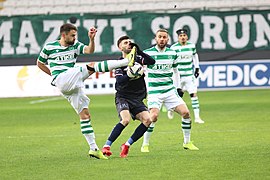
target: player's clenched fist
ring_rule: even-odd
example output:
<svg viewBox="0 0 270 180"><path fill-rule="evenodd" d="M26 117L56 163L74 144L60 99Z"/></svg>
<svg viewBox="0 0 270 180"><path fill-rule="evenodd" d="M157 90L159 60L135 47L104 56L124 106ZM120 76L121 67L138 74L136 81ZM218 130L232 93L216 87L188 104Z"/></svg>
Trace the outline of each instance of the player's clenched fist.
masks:
<svg viewBox="0 0 270 180"><path fill-rule="evenodd" d="M95 35L96 35L97 29L94 27L93 27L89 29L88 35L90 39L94 39Z"/></svg>

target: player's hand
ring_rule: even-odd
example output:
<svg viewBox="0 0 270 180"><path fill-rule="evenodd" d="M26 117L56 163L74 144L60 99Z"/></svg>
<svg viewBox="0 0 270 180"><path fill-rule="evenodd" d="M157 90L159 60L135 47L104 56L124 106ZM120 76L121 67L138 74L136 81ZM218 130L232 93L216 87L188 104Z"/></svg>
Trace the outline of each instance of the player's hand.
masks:
<svg viewBox="0 0 270 180"><path fill-rule="evenodd" d="M91 40L93 40L95 37L97 30L95 27L93 27L89 29L88 35Z"/></svg>
<svg viewBox="0 0 270 180"><path fill-rule="evenodd" d="M196 79L199 75L199 68L195 68L195 72L194 75Z"/></svg>

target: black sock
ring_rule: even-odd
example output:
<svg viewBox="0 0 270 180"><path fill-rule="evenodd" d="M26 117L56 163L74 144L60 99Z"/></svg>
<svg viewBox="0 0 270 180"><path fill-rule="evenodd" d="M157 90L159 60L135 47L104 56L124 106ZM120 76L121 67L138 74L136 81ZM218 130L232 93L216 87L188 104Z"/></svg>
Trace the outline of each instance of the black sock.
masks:
<svg viewBox="0 0 270 180"><path fill-rule="evenodd" d="M135 142L143 136L146 131L147 131L148 127L146 127L142 122L135 130L131 137L132 141L133 139L133 144Z"/></svg>
<svg viewBox="0 0 270 180"><path fill-rule="evenodd" d="M119 123L113 128L113 129L108 139L109 141L114 142L118 137L121 133L125 127L123 124Z"/></svg>

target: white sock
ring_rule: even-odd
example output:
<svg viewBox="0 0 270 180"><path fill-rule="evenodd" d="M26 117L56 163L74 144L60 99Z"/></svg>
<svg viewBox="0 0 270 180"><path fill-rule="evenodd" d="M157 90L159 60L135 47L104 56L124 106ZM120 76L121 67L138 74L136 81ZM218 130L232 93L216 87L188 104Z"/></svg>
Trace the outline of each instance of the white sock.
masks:
<svg viewBox="0 0 270 180"><path fill-rule="evenodd" d="M195 119L200 118L200 109L194 109L194 115Z"/></svg>
<svg viewBox="0 0 270 180"><path fill-rule="evenodd" d="M154 127L156 122L152 122L145 133L144 132L143 146L145 145L149 145L150 137L153 132Z"/></svg>
<svg viewBox="0 0 270 180"><path fill-rule="evenodd" d="M184 144L186 144L190 142L191 126L191 122L190 118L186 119L182 118L182 128L184 139Z"/></svg>
<svg viewBox="0 0 270 180"><path fill-rule="evenodd" d="M81 131L84 136L86 139L88 143L91 150L96 150L96 149L98 150L99 149L95 141L95 136L94 131L91 125L91 121L88 119L81 120L83 119L80 120Z"/></svg>
<svg viewBox="0 0 270 180"><path fill-rule="evenodd" d="M123 66L127 66L129 62L129 60L127 59L122 59L120 60L107 60L99 62L97 62L94 64L94 68L96 72L108 72L116 68L123 67Z"/></svg>
<svg viewBox="0 0 270 180"><path fill-rule="evenodd" d="M195 119L200 117L199 112L200 114L199 103L198 97L193 97L191 98L192 106L192 107L194 111L194 115Z"/></svg>
<svg viewBox="0 0 270 180"><path fill-rule="evenodd" d="M99 150L99 149L95 141L95 137L94 133L90 133L92 134L83 134L85 137L89 145L91 150Z"/></svg>

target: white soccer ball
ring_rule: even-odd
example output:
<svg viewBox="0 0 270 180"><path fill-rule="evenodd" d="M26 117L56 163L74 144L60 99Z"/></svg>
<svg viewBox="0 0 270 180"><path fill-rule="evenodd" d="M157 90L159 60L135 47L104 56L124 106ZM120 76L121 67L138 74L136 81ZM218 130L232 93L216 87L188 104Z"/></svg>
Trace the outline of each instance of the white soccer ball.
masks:
<svg viewBox="0 0 270 180"><path fill-rule="evenodd" d="M144 71L143 66L140 64L135 62L134 66L128 66L127 71L127 75L132 79L137 79L143 75Z"/></svg>

